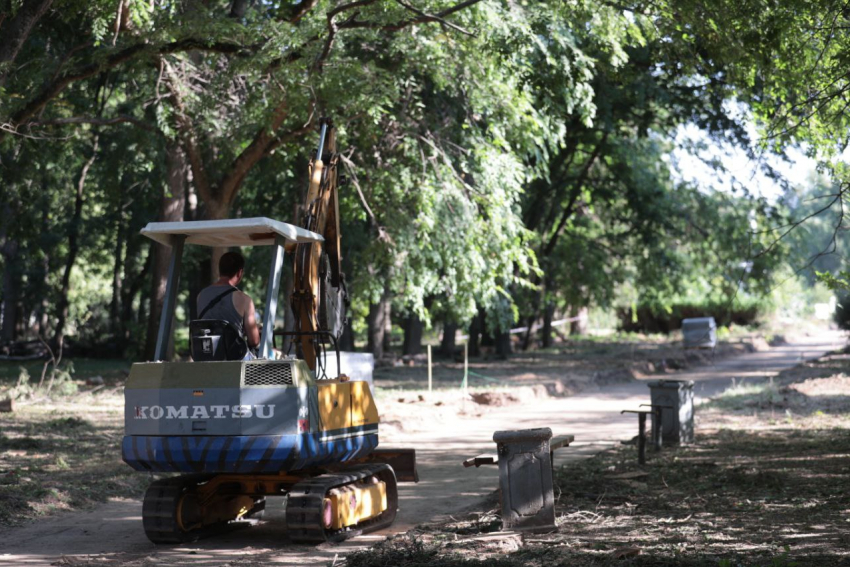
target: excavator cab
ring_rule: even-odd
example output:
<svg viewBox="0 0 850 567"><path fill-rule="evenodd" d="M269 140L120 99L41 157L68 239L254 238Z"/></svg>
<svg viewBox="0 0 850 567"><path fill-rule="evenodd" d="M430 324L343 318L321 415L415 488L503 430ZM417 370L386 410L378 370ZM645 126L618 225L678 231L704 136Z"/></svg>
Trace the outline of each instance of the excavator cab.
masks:
<svg viewBox="0 0 850 567"><path fill-rule="evenodd" d="M135 470L151 473L182 473L152 482L145 495L142 516L145 533L153 543L179 543L210 536L263 514L267 496L286 496L286 527L290 540L306 544L342 539L389 526L395 518L398 500L397 481L417 481L414 450L378 450L379 415L369 383L338 375L328 376L322 362L326 339L333 343L339 369L339 352L335 344L347 298L339 261L339 234L333 129L329 121L323 121L319 149L311 160L304 228L263 217L254 218L147 224L142 234L172 249L154 360L133 364L125 386L125 435L122 441L122 459ZM234 360L225 330L204 320L192 322L194 362L166 361L185 245L217 247L271 246L272 251L256 360ZM275 328L284 258L292 253L295 356L275 356Z"/></svg>
<svg viewBox="0 0 850 567"><path fill-rule="evenodd" d="M182 262L184 245L197 245L211 247L269 246L273 247L267 284L262 322L262 333L257 355L257 359L274 360L274 325L277 315L284 257L287 249L296 251L298 244L324 242L323 236L300 227L263 217L258 218L181 222L150 223L142 230L142 234L161 244L171 248L171 255L154 360L163 360L168 347ZM211 320L199 320L190 322L191 349L194 361L231 360L241 360L245 354L244 350L237 358L239 351L245 349L234 336L239 334L231 327L228 333L226 322Z"/></svg>

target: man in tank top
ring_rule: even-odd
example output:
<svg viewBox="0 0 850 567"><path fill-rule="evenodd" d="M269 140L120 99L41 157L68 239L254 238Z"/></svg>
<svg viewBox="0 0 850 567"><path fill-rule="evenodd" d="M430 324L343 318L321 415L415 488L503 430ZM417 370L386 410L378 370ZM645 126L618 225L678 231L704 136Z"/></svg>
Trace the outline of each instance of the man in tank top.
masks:
<svg viewBox="0 0 850 567"><path fill-rule="evenodd" d="M243 278L245 261L241 254L234 252L226 252L219 261L219 280L201 291L197 298L197 304L199 319L209 319L224 320L235 326L245 338L249 347L256 348L260 341L260 333L256 318L255 307L251 297L235 288ZM215 301L230 289L234 290Z"/></svg>

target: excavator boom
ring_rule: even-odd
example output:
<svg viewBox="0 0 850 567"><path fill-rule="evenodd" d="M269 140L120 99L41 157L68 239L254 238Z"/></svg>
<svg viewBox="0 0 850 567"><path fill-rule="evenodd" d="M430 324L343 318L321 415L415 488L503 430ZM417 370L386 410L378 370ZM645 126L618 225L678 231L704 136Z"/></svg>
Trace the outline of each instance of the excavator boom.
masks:
<svg viewBox="0 0 850 567"><path fill-rule="evenodd" d="M324 337L329 337L335 342L343 332L347 308L349 301L343 272L340 245L338 190L340 158L336 146L336 132L331 119L323 118L320 124L321 129L318 147L308 166L308 185L301 227L324 236L324 242L301 243L296 246L294 258L294 286L291 300L296 338L295 342L298 356L304 359L311 370L316 370Z"/></svg>

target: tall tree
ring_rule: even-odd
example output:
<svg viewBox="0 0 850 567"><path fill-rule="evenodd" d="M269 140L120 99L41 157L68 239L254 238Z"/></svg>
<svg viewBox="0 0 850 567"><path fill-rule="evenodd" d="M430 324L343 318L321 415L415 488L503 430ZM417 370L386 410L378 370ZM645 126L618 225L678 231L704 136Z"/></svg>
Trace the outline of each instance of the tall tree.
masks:
<svg viewBox="0 0 850 567"><path fill-rule="evenodd" d="M186 157L180 144L173 141L167 145L165 154L167 181L163 186L160 202L160 208L157 220L161 222L178 222L184 220L188 169ZM144 353L147 360L153 360L155 351L161 312L166 290L167 271L171 252L170 247L156 243L152 245L152 266L151 290L149 296L149 313ZM173 344L171 341L167 357L170 358L173 352Z"/></svg>

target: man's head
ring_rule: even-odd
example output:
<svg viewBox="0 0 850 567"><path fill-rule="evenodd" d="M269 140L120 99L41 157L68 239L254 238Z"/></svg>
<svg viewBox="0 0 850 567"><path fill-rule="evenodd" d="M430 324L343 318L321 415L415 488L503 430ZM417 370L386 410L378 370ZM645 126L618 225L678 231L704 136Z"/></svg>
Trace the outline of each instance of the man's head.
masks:
<svg viewBox="0 0 850 567"><path fill-rule="evenodd" d="M245 260L243 256L237 252L227 252L220 258L219 265L219 275L230 279L237 277L236 283L241 281L244 271Z"/></svg>

